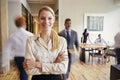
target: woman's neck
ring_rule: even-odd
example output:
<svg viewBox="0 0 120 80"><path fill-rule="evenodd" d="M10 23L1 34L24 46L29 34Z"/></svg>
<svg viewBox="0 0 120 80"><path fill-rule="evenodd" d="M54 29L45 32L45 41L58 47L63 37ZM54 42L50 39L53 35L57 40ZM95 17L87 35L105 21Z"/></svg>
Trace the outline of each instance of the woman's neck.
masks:
<svg viewBox="0 0 120 80"><path fill-rule="evenodd" d="M40 35L43 40L44 40L47 45L50 39L51 31L44 31L46 32L42 31Z"/></svg>

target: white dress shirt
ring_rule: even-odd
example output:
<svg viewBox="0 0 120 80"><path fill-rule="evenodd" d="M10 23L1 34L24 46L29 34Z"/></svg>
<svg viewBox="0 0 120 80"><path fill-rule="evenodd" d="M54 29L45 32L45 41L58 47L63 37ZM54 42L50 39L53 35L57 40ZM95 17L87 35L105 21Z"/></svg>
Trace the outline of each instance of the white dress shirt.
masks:
<svg viewBox="0 0 120 80"><path fill-rule="evenodd" d="M42 38L41 39L40 34L38 34L33 37L29 37L27 41L26 56L25 55L26 59L32 59L36 61L38 61L42 63L42 70L40 70L37 68L31 69L33 70L28 70L27 73L30 74L34 75L43 74L59 74L66 73L68 65L68 60L63 61L60 63L54 63L54 61L55 61L57 57L60 52L64 52L64 54L68 55L67 50L67 45L66 41L63 37L59 37L60 43L60 44L59 48L53 51L51 51L52 45L52 41L50 40L48 44L49 45L46 45Z"/></svg>
<svg viewBox="0 0 120 80"><path fill-rule="evenodd" d="M103 44L107 45L106 41L105 40L101 38L97 38L94 43L99 44Z"/></svg>
<svg viewBox="0 0 120 80"><path fill-rule="evenodd" d="M120 32L118 32L115 36L114 38L115 42L114 46L116 47L114 48L120 48Z"/></svg>
<svg viewBox="0 0 120 80"><path fill-rule="evenodd" d="M67 31L69 31L69 34L71 38L71 29L67 29L69 30L65 29L65 35L67 35Z"/></svg>
<svg viewBox="0 0 120 80"><path fill-rule="evenodd" d="M18 28L18 30L12 34L10 35L9 39L8 39L6 44L3 50L2 61L2 66L9 65L9 60L14 58L15 56L20 57L24 57L25 55L26 41L28 37L29 36L33 36L33 34L27 31L23 28Z"/></svg>

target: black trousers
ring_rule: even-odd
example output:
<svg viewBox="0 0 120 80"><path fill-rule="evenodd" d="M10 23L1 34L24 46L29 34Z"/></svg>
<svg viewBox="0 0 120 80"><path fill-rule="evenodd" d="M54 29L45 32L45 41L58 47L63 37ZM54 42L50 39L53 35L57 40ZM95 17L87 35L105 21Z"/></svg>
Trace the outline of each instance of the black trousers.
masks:
<svg viewBox="0 0 120 80"><path fill-rule="evenodd" d="M20 80L28 80L28 76L25 71L23 67L23 65L24 57L14 57L15 62L19 70L20 74Z"/></svg>
<svg viewBox="0 0 120 80"><path fill-rule="evenodd" d="M56 75L50 74L48 75L43 74L39 75L34 75L32 76L32 80L63 80L62 77L62 75Z"/></svg>
<svg viewBox="0 0 120 80"><path fill-rule="evenodd" d="M120 48L115 48L115 51L117 59L117 64L120 64Z"/></svg>

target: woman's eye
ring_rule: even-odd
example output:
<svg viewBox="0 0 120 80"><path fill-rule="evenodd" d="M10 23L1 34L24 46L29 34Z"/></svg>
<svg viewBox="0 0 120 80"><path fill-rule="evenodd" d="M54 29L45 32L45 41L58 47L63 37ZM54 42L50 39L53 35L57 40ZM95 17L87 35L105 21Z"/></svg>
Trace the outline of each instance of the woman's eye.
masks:
<svg viewBox="0 0 120 80"><path fill-rule="evenodd" d="M47 18L42 17L39 19L44 20L52 20L52 18L51 17Z"/></svg>
<svg viewBox="0 0 120 80"><path fill-rule="evenodd" d="M42 20L46 19L42 17L41 20Z"/></svg>
<svg viewBox="0 0 120 80"><path fill-rule="evenodd" d="M50 20L53 18L48 18Z"/></svg>

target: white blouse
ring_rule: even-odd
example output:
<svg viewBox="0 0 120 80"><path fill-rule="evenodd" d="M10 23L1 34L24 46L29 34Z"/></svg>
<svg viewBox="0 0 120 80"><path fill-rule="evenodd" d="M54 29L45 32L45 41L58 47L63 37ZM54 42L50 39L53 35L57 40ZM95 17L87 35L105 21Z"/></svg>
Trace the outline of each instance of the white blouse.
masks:
<svg viewBox="0 0 120 80"><path fill-rule="evenodd" d="M54 63L54 61L55 61L57 57L60 52L64 52L64 54L68 55L67 49L67 45L66 41L63 37L59 37L60 43L60 44L59 48L54 51L51 51L52 45L51 39L48 44L49 45L46 45L42 38L41 39L40 34L37 34L39 35L35 35L34 37L29 37L27 41L26 52L26 59L32 59L36 61L38 61L42 63L42 70L40 70L37 68L31 69L33 70L28 70L27 73L30 74L34 75L41 74L63 74L67 72L68 62L68 60L64 61L60 63Z"/></svg>

